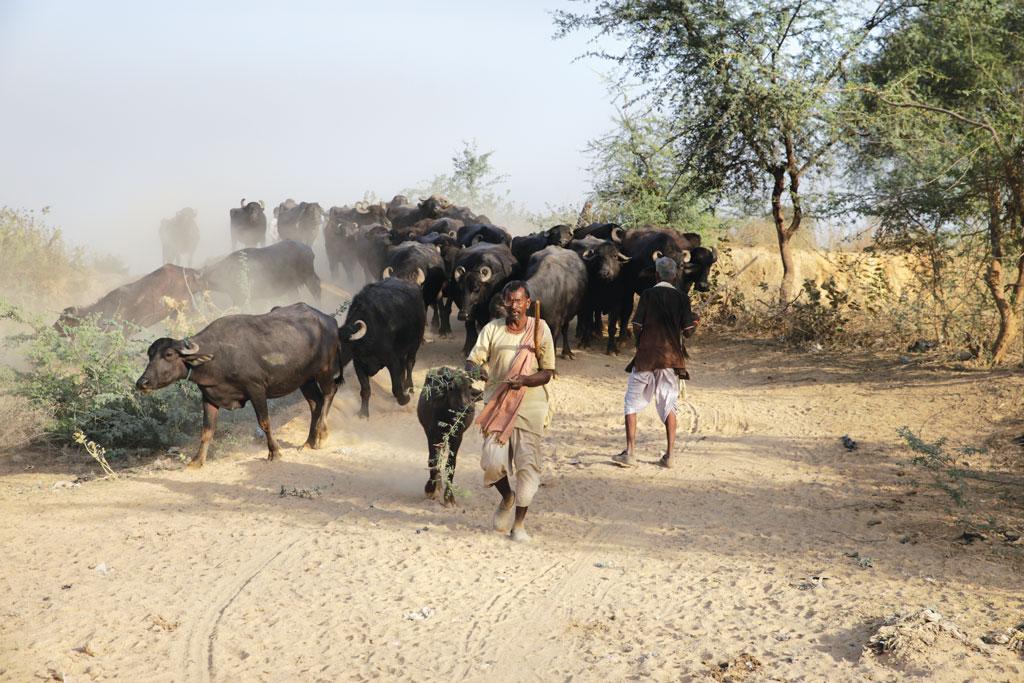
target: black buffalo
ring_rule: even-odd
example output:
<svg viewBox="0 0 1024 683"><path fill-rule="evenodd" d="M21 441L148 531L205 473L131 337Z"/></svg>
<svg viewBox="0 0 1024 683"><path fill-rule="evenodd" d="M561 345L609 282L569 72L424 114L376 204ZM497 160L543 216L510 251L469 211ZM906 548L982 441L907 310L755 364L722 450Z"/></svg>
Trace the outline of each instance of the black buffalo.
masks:
<svg viewBox="0 0 1024 683"><path fill-rule="evenodd" d="M461 246L466 247L472 246L482 242L492 244L499 244L510 245L512 240L510 233L504 229L500 227L488 224L467 224L459 229L457 235L457 241Z"/></svg>
<svg viewBox="0 0 1024 683"><path fill-rule="evenodd" d="M632 300L632 286L623 275L625 266L631 259L620 251L618 244L609 239L601 239L589 236L570 243L570 248L580 255L587 268L588 282L578 328L581 339L581 346L585 348L589 346L594 336L601 333L602 314L608 312L608 332L607 353L617 353L620 340L625 336L628 320L626 316L626 299Z"/></svg>
<svg viewBox="0 0 1024 683"><path fill-rule="evenodd" d="M582 239L586 237L591 236L601 239L611 240L617 244L621 244L626 237L627 233L618 223L593 223L587 226L578 228L573 231L573 239Z"/></svg>
<svg viewBox="0 0 1024 683"><path fill-rule="evenodd" d="M433 308L432 327L443 337L451 336L450 315L450 303L446 306L441 294L447 279L445 266L442 256L440 246L414 242L405 242L388 250L387 264L382 273L384 278L395 277L416 283L421 287L425 306Z"/></svg>
<svg viewBox="0 0 1024 683"><path fill-rule="evenodd" d="M458 230L464 225L461 221L450 218L439 218L435 219L424 219L406 227L392 229L391 238L393 244L397 244L431 234L449 234L456 237Z"/></svg>
<svg viewBox="0 0 1024 683"><path fill-rule="evenodd" d="M162 247L163 262L191 266L200 237L199 229L195 220L197 215L197 211L189 206L177 212L176 216L161 221L159 231Z"/></svg>
<svg viewBox="0 0 1024 683"><path fill-rule="evenodd" d="M695 233L682 233L669 229L646 229L629 231L622 243L622 251L631 257L627 276L633 285L634 292L638 294L655 284L654 262L661 256L667 256L675 260L678 266L677 281L673 283L684 293L688 293L691 286L695 286L699 291L707 291L709 287L708 280L711 267L717 259L717 252L701 246L701 236Z"/></svg>
<svg viewBox="0 0 1024 683"><path fill-rule="evenodd" d="M354 245L357 259L363 270L366 282L373 282L381 279L383 270L386 266L388 250L391 246L390 231L387 227L378 224L355 228Z"/></svg>
<svg viewBox="0 0 1024 683"><path fill-rule="evenodd" d="M562 341L562 358L573 358L568 331L570 322L582 310L587 284L587 269L577 252L557 246L549 246L531 256L526 274L526 279L532 299L541 303L541 316L552 331L554 344L560 334Z"/></svg>
<svg viewBox="0 0 1024 683"><path fill-rule="evenodd" d="M312 246L320 230L324 217L324 211L318 203L301 202L297 204L290 199L275 208L274 215L277 220L277 231L280 240L293 240Z"/></svg>
<svg viewBox="0 0 1024 683"><path fill-rule="evenodd" d="M568 225L557 225L545 231L512 238L510 247L513 254L523 269L527 266L530 258L533 254L551 245L562 247L567 247L573 238L572 231Z"/></svg>
<svg viewBox="0 0 1024 683"><path fill-rule="evenodd" d="M452 486L458 453L464 434L474 417L474 403L481 398L481 392L473 388L471 377L465 372L447 367L431 369L427 375L417 406L417 416L427 438L429 478L423 490L429 498L435 498L443 491L444 504L453 505L455 500Z"/></svg>
<svg viewBox="0 0 1024 683"><path fill-rule="evenodd" d="M84 318L95 317L103 323L109 322L126 323L145 328L160 322L172 314L174 309L165 302L165 298L184 303L188 311L195 312L196 300L207 287L199 271L174 265L167 264L133 282L113 289L92 305L84 307L75 306L64 309L56 325L57 331L64 331L77 326Z"/></svg>
<svg viewBox="0 0 1024 683"><path fill-rule="evenodd" d="M314 269L314 254L310 247L299 242L287 240L266 247L241 249L232 253L201 271L204 280L210 289L228 294L236 306L241 306L251 300L265 300L283 296L297 295L299 288L304 286L318 304L321 299L321 282Z"/></svg>
<svg viewBox="0 0 1024 683"><path fill-rule="evenodd" d="M383 368L387 368L391 377L392 392L399 405L407 405L412 387L412 372L425 329L426 314L421 291L416 284L394 277L365 286L353 299L347 313L346 320L339 330L341 368L352 360L360 386L361 405L359 415L369 418L370 378Z"/></svg>
<svg viewBox="0 0 1024 683"><path fill-rule="evenodd" d="M238 244L248 247L261 246L266 243L267 222L263 202L248 202L243 198L240 204L240 208L230 209L231 237L232 251L236 250Z"/></svg>
<svg viewBox="0 0 1024 683"><path fill-rule="evenodd" d="M219 318L191 338L182 339L160 338L148 348L148 366L135 384L141 392L157 390L179 380L193 381L199 388L203 403L203 427L199 451L188 465L193 468L203 466L215 430L219 409L238 409L251 402L260 427L266 435L270 461L281 457L281 450L273 435L269 420L268 399L282 397L298 389L308 401L311 411L310 429L304 447L320 449L328 433L326 419L336 391L336 379L340 372L338 349L338 330L334 319L307 305L301 303L273 309L270 313L259 315L233 315Z"/></svg>
<svg viewBox="0 0 1024 683"><path fill-rule="evenodd" d="M444 210L451 206L449 201L438 195L433 195L420 201L416 206L410 206L406 204L394 205L394 199L388 209L387 214L394 229L404 229L422 220L441 218Z"/></svg>
<svg viewBox="0 0 1024 683"><path fill-rule="evenodd" d="M365 202L357 202L354 207L332 207L327 214L323 229L325 249L332 278L339 278L339 264L343 267L349 281L354 282L356 269L359 264L357 252L357 238L360 228L372 225L380 225L386 228L391 227L386 215L386 207L382 204L369 204Z"/></svg>
<svg viewBox="0 0 1024 683"><path fill-rule="evenodd" d="M490 299L515 273L517 264L508 246L482 243L463 250L457 261L449 283L450 293L459 307L458 319L466 322L466 336L463 351L467 355L475 343L479 329L490 320Z"/></svg>

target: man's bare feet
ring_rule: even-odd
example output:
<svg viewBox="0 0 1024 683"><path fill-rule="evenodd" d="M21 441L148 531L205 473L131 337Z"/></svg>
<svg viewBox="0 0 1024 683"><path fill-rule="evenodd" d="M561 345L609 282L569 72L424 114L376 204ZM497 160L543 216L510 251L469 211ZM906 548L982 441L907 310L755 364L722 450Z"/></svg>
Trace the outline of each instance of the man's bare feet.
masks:
<svg viewBox="0 0 1024 683"><path fill-rule="evenodd" d="M674 456L667 453L664 453L658 463L661 466L667 469L673 468L674 462Z"/></svg>
<svg viewBox="0 0 1024 683"><path fill-rule="evenodd" d="M635 457L626 450L624 450L612 458L613 463L624 468L630 468L637 467L637 461Z"/></svg>
<svg viewBox="0 0 1024 683"><path fill-rule="evenodd" d="M524 527L517 527L512 529L510 536L512 541L527 543L532 539L526 531Z"/></svg>
<svg viewBox="0 0 1024 683"><path fill-rule="evenodd" d="M497 531L503 533L508 533L512 528L515 516L515 497L514 492L506 507L506 504L504 500L500 502L495 511L492 520L493 528Z"/></svg>

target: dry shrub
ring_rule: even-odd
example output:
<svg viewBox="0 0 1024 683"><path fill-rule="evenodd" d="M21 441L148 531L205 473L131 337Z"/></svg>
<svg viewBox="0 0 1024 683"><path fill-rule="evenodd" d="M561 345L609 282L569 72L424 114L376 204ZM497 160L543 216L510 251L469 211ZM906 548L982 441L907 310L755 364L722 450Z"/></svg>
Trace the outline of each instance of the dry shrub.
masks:
<svg viewBox="0 0 1024 683"><path fill-rule="evenodd" d="M0 452L11 452L28 446L46 433L50 424L50 419L46 411L33 405L28 398L4 393L0 393Z"/></svg>
<svg viewBox="0 0 1024 683"><path fill-rule="evenodd" d="M34 303L60 296L67 292L87 288L90 276L83 250L66 245L60 230L43 224L40 217L33 211L16 210L8 207L0 207L0 270L4 275L4 294L16 303ZM47 214L45 208L40 214Z"/></svg>

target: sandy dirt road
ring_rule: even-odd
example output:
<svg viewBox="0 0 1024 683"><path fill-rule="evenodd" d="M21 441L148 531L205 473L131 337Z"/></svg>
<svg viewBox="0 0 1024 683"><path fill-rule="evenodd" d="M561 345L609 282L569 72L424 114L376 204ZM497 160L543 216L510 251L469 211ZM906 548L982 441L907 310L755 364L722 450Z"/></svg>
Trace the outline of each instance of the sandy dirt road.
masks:
<svg viewBox="0 0 1024 683"><path fill-rule="evenodd" d="M454 509L423 499L427 448L412 405L398 407L378 377L368 422L354 418L359 399L351 376L336 400L327 449L299 452L309 418L303 403L279 402L271 415L287 448L283 462L267 463L263 446L251 438L250 410L221 436L206 467L199 472L151 467L118 480L53 487L74 477L62 460L36 466L27 454L6 458L0 471L0 595L0 680L167 681L507 680L511 681L720 680L1024 680L1024 659L1014 651L940 639L902 657L868 655L863 648L884 617L931 606L974 639L992 629L1010 627L1024 618L1024 564L1019 546L958 545L948 498L916 479L894 430L904 423L932 437L984 438L1013 418L1022 383L1018 375L930 370L818 355L795 355L751 341L699 339L693 346L693 379L680 412L682 453L672 471L655 467L663 436L652 411L640 417L640 468L619 470L608 459L622 447L621 406L625 359L584 352L559 366L548 470L528 520L534 543L520 546L487 529L496 494L480 486L478 435L467 436L455 478L462 491ZM459 363L459 340L425 344L415 376L420 383L428 367ZM859 450L848 453L838 441L846 433L859 441Z"/></svg>

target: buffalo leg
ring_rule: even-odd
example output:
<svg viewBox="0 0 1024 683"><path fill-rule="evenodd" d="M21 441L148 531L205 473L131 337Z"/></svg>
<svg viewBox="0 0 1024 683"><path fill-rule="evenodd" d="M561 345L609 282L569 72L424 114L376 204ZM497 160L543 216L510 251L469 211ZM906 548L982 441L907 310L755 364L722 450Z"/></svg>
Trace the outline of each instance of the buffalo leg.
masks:
<svg viewBox="0 0 1024 683"><path fill-rule="evenodd" d="M405 388L406 367L407 363L401 359L393 358L387 365L391 380L392 388L392 393L399 405L403 406L409 403L410 398Z"/></svg>
<svg viewBox="0 0 1024 683"><path fill-rule="evenodd" d="M319 386L315 380L311 380L300 386L300 389L308 404L311 412L311 417L308 438L302 447L316 449L321 447L321 433L322 422L325 404L324 395Z"/></svg>
<svg viewBox="0 0 1024 683"><path fill-rule="evenodd" d="M203 401L203 426L201 434L200 447L196 456L188 463L188 467L195 469L203 466L205 462L210 442L214 434L216 428L219 409L216 405Z"/></svg>
<svg viewBox="0 0 1024 683"><path fill-rule="evenodd" d="M561 333L563 350L561 356L567 359L574 359L575 357L573 351L571 350L569 333L570 319L567 318L561 325Z"/></svg>
<svg viewBox="0 0 1024 683"><path fill-rule="evenodd" d="M452 337L452 331L450 319L452 310L452 300L445 298L439 299L440 313L439 333L442 338Z"/></svg>
<svg viewBox="0 0 1024 683"><path fill-rule="evenodd" d="M445 484L444 501L446 505L455 505L455 498L453 484L454 475L456 467L458 450L459 450L466 427L466 425L456 425L450 437L448 446Z"/></svg>
<svg viewBox="0 0 1024 683"><path fill-rule="evenodd" d="M371 394L371 389L369 377L360 364L356 363L355 369L360 388L360 394L361 404L358 416L369 419L369 401Z"/></svg>
<svg viewBox="0 0 1024 683"><path fill-rule="evenodd" d="M465 323L466 331L466 337L463 349L463 355L468 355L473 348L477 339L478 333L475 320L471 318L468 318Z"/></svg>
<svg viewBox="0 0 1024 683"><path fill-rule="evenodd" d="M440 446L442 434L436 427L427 431L428 449L428 467L429 471L428 480L424 488L425 495L429 498L436 499L439 489L442 485L441 474L439 470L439 459L442 454Z"/></svg>
<svg viewBox="0 0 1024 683"><path fill-rule="evenodd" d="M432 309L432 316L430 326L432 331L436 333L440 333L441 326L440 323L440 316L438 308L438 303L436 300L428 304Z"/></svg>
<svg viewBox="0 0 1024 683"><path fill-rule="evenodd" d="M257 418L258 424L265 434L269 451L268 460L276 460L281 458L281 452L279 446L273 436L269 420L269 410L266 396L262 394L254 395L250 394L253 408Z"/></svg>
<svg viewBox="0 0 1024 683"><path fill-rule="evenodd" d="M321 287L321 281L314 273L307 281L305 285L318 306L321 304L321 298L322 294Z"/></svg>
<svg viewBox="0 0 1024 683"><path fill-rule="evenodd" d="M328 435L327 418L330 412L337 389L337 385L335 381L335 375L331 372L327 372L317 378L317 383L324 397L323 409L318 427L318 437L320 441L326 439Z"/></svg>

